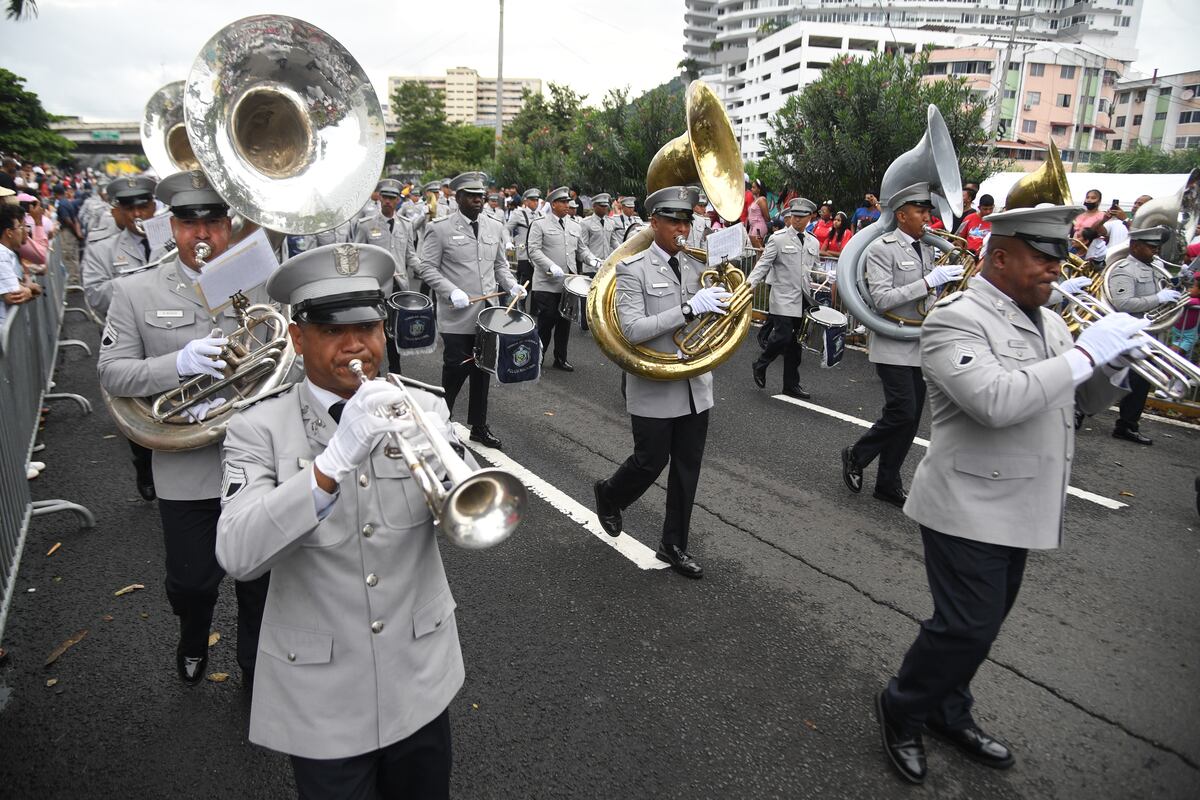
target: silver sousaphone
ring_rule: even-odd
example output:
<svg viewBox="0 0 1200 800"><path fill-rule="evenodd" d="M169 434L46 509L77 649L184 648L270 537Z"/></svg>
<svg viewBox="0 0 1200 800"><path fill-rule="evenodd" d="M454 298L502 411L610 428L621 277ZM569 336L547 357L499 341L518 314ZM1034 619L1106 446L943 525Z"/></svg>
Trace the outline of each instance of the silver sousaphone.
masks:
<svg viewBox="0 0 1200 800"><path fill-rule="evenodd" d="M192 149L184 122L183 94L185 82L181 80L166 84L155 92L146 104L140 131L141 144L151 166L161 179L177 172L201 168Z"/></svg>

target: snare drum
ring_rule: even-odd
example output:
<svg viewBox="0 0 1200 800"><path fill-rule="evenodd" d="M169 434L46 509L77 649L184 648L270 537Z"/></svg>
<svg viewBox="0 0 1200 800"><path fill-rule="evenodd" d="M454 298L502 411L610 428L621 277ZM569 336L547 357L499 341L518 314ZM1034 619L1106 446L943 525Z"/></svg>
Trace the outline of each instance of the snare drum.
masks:
<svg viewBox="0 0 1200 800"><path fill-rule="evenodd" d="M511 384L535 380L540 376L541 344L534 319L525 313L516 310L508 311L502 307L489 307L482 310L477 318L474 351L474 363L480 369L494 375L500 384Z"/></svg>
<svg viewBox="0 0 1200 800"><path fill-rule="evenodd" d="M807 310L798 334L801 346L810 351L822 355L821 366L832 367L840 363L844 352L844 341L848 319L846 315L834 309L826 307L818 307Z"/></svg>
<svg viewBox="0 0 1200 800"><path fill-rule="evenodd" d="M403 355L412 355L431 352L435 349L437 330L432 301L426 295L416 292L403 291L394 293L387 298L388 314L387 333L393 340L399 353Z"/></svg>
<svg viewBox="0 0 1200 800"><path fill-rule="evenodd" d="M563 318L573 322L579 319L590 288L592 278L584 275L568 275L564 281L564 288L560 299L559 314Z"/></svg>

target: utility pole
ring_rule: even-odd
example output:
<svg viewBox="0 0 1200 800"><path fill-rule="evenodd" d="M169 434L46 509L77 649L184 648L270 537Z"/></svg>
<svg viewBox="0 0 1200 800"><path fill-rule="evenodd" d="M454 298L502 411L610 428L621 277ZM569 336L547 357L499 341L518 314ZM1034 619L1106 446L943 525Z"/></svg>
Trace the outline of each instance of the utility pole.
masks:
<svg viewBox="0 0 1200 800"><path fill-rule="evenodd" d="M494 157L498 157L498 153L503 131L503 120L502 116L503 106L503 89L504 85L503 76L504 21L504 0L499 0L499 16L498 61L496 82L495 131Z"/></svg>
<svg viewBox="0 0 1200 800"><path fill-rule="evenodd" d="M1004 54L1003 64L1001 66L1001 80L997 90L990 128L988 156L991 156L994 150L998 133L999 123L1002 110L1002 105L1007 85L1007 77L1018 26L1021 15L1022 0L1017 0L1016 10L1012 18L1012 23L1010 35Z"/></svg>

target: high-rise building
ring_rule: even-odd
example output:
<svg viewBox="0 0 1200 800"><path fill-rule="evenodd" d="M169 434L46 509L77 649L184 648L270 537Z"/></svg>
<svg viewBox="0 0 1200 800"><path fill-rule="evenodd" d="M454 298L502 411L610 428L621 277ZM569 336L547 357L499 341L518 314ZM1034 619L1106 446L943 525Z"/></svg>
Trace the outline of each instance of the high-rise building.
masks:
<svg viewBox="0 0 1200 800"><path fill-rule="evenodd" d="M1130 78L1117 82L1111 150L1126 150L1136 143L1166 150L1200 147L1200 70L1183 73L1146 77Z"/></svg>
<svg viewBox="0 0 1200 800"><path fill-rule="evenodd" d="M447 69L445 76L390 76L388 80L388 103L385 113L387 125L392 126L397 124L394 111L391 107L392 98L399 85L406 82L419 82L434 90L444 92L444 108L448 122L495 126L496 94L496 78L480 77L476 70L464 67ZM523 92L527 90L532 94L541 94L543 82L539 79L525 78L504 78L501 116L505 123L510 122L522 107Z"/></svg>

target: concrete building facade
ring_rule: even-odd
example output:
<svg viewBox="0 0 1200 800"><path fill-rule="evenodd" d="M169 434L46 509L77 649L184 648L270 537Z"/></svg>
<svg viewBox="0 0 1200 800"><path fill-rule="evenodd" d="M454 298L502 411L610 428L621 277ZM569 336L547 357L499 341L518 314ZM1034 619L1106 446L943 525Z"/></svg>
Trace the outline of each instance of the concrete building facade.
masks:
<svg viewBox="0 0 1200 800"><path fill-rule="evenodd" d="M401 83L416 81L443 93L447 122L495 126L496 94L496 78L481 77L476 70L464 67L447 69L445 76L389 76L388 81L388 104L385 110L386 123L393 128L397 123L390 101ZM533 78L504 78L501 117L506 124L521 110L523 92L527 90L533 94L542 94L542 80Z"/></svg>
<svg viewBox="0 0 1200 800"><path fill-rule="evenodd" d="M1168 150L1200 147L1200 70L1176 74L1126 79L1117 83L1113 126L1115 130L1110 143L1111 150L1127 150L1135 143Z"/></svg>

